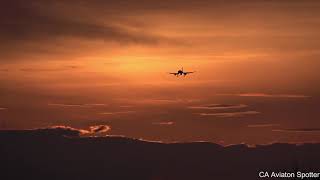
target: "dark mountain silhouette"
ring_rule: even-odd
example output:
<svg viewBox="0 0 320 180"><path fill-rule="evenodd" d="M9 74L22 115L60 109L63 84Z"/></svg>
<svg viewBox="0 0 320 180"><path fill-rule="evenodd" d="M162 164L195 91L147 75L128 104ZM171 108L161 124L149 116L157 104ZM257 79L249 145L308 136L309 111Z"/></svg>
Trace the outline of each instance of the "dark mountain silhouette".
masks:
<svg viewBox="0 0 320 180"><path fill-rule="evenodd" d="M126 179L131 180L187 180L191 179L200 180L212 179L227 180L242 179L246 180L259 179L258 172L263 171L287 172L304 171L320 172L320 144L304 144L300 145L288 144L281 144L261 145L254 147L249 147L243 144L224 147L216 144L205 142L167 144L143 141L122 137L81 137L77 131L72 129L59 129L48 129L13 131L0 131L0 180L27 179L38 180L99 180L103 179L118 180Z"/></svg>

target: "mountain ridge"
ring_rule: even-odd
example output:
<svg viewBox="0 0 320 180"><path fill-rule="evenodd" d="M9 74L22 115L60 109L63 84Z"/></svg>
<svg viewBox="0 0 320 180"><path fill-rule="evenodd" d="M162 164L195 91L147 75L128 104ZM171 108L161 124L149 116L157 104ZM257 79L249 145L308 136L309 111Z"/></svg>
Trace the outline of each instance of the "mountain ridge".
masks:
<svg viewBox="0 0 320 180"><path fill-rule="evenodd" d="M259 179L259 172L263 171L272 172L295 172L299 171L310 172L320 172L320 144L294 144L278 143L266 145L258 145L254 147L250 147L244 144L225 146L209 142L175 143L170 143L150 142L132 138L112 136L108 137L81 137L79 134L69 130L36 129L34 130L4 130L0 131L0 161L2 172L0 175L0 179L76 179L80 180L85 179L110 179L114 180L131 179L212 179Z"/></svg>

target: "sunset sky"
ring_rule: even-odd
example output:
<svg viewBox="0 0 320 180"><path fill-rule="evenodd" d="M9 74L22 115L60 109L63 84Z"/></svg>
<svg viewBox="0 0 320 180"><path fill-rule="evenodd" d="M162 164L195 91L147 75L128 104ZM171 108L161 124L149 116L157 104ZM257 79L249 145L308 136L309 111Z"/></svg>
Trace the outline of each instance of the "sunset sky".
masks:
<svg viewBox="0 0 320 180"><path fill-rule="evenodd" d="M320 136L320 1L312 0L216 0L209 1L179 0L162 1L150 0L90 0L66 1L44 0L13 0L0 3L0 129L29 129L56 126L67 126L87 130L96 125L105 125L109 127L108 134L125 136L163 142L208 141L224 144L242 143L259 144L278 142L319 142ZM167 72L175 72L182 67L187 71L197 72L182 78L173 76Z"/></svg>

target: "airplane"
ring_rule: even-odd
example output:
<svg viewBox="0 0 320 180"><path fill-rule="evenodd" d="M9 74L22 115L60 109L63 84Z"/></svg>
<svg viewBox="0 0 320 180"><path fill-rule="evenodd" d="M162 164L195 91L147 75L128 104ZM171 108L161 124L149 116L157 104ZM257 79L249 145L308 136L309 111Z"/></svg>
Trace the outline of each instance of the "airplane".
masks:
<svg viewBox="0 0 320 180"><path fill-rule="evenodd" d="M177 71L176 73L170 73L168 74L172 74L176 76L177 76L177 77L182 75L185 76L188 74L194 73L196 71L190 72L186 72L183 70L183 66L182 69Z"/></svg>

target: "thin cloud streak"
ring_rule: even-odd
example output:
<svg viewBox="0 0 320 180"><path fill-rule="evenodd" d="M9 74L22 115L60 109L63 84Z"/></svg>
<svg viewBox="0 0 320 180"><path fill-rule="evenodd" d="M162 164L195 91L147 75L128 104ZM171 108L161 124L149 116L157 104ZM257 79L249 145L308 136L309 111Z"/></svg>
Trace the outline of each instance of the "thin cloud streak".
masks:
<svg viewBox="0 0 320 180"><path fill-rule="evenodd" d="M223 94L218 94L216 95L225 96L232 96L249 97L257 97L274 98L308 98L312 96L310 96L298 94L275 94L259 93L238 93L234 94L222 93Z"/></svg>
<svg viewBox="0 0 320 180"><path fill-rule="evenodd" d="M135 106L130 105L121 105L118 107L123 108L131 108Z"/></svg>
<svg viewBox="0 0 320 180"><path fill-rule="evenodd" d="M125 114L136 113L136 111L119 111L115 112L103 112L98 114L105 115L112 115Z"/></svg>
<svg viewBox="0 0 320 180"><path fill-rule="evenodd" d="M253 125L249 125L246 127L253 128L260 128L269 127L280 126L280 124L251 124Z"/></svg>
<svg viewBox="0 0 320 180"><path fill-rule="evenodd" d="M169 122L155 122L151 124L156 125L167 126L172 125L175 123L171 121L167 121Z"/></svg>
<svg viewBox="0 0 320 180"><path fill-rule="evenodd" d="M320 128L299 128L295 129L274 129L271 131L276 132L281 132L296 133L320 133Z"/></svg>
<svg viewBox="0 0 320 180"><path fill-rule="evenodd" d="M75 69L79 68L78 66L68 65L68 66L53 68L21 68L18 70L25 72L51 72L62 71L66 71Z"/></svg>
<svg viewBox="0 0 320 180"><path fill-rule="evenodd" d="M140 104L157 105L165 105L172 104L187 103L196 102L200 100L198 99L131 99L121 98L119 99L114 99L115 101L124 102L128 102L132 104Z"/></svg>
<svg viewBox="0 0 320 180"><path fill-rule="evenodd" d="M246 115L253 115L258 114L261 112L253 111L246 111L242 112L233 112L217 113L199 113L200 116L212 116L224 118L235 117L242 117Z"/></svg>
<svg viewBox="0 0 320 180"><path fill-rule="evenodd" d="M213 110L218 109L216 110L223 109L235 109L248 107L247 105L243 104L232 105L230 104L208 104L210 105L198 106L190 106L187 108L192 109L204 109Z"/></svg>
<svg viewBox="0 0 320 180"><path fill-rule="evenodd" d="M92 104L65 104L53 103L49 103L48 106L54 106L67 108L70 107L79 107L90 108L96 106L108 106L105 104L94 103Z"/></svg>

